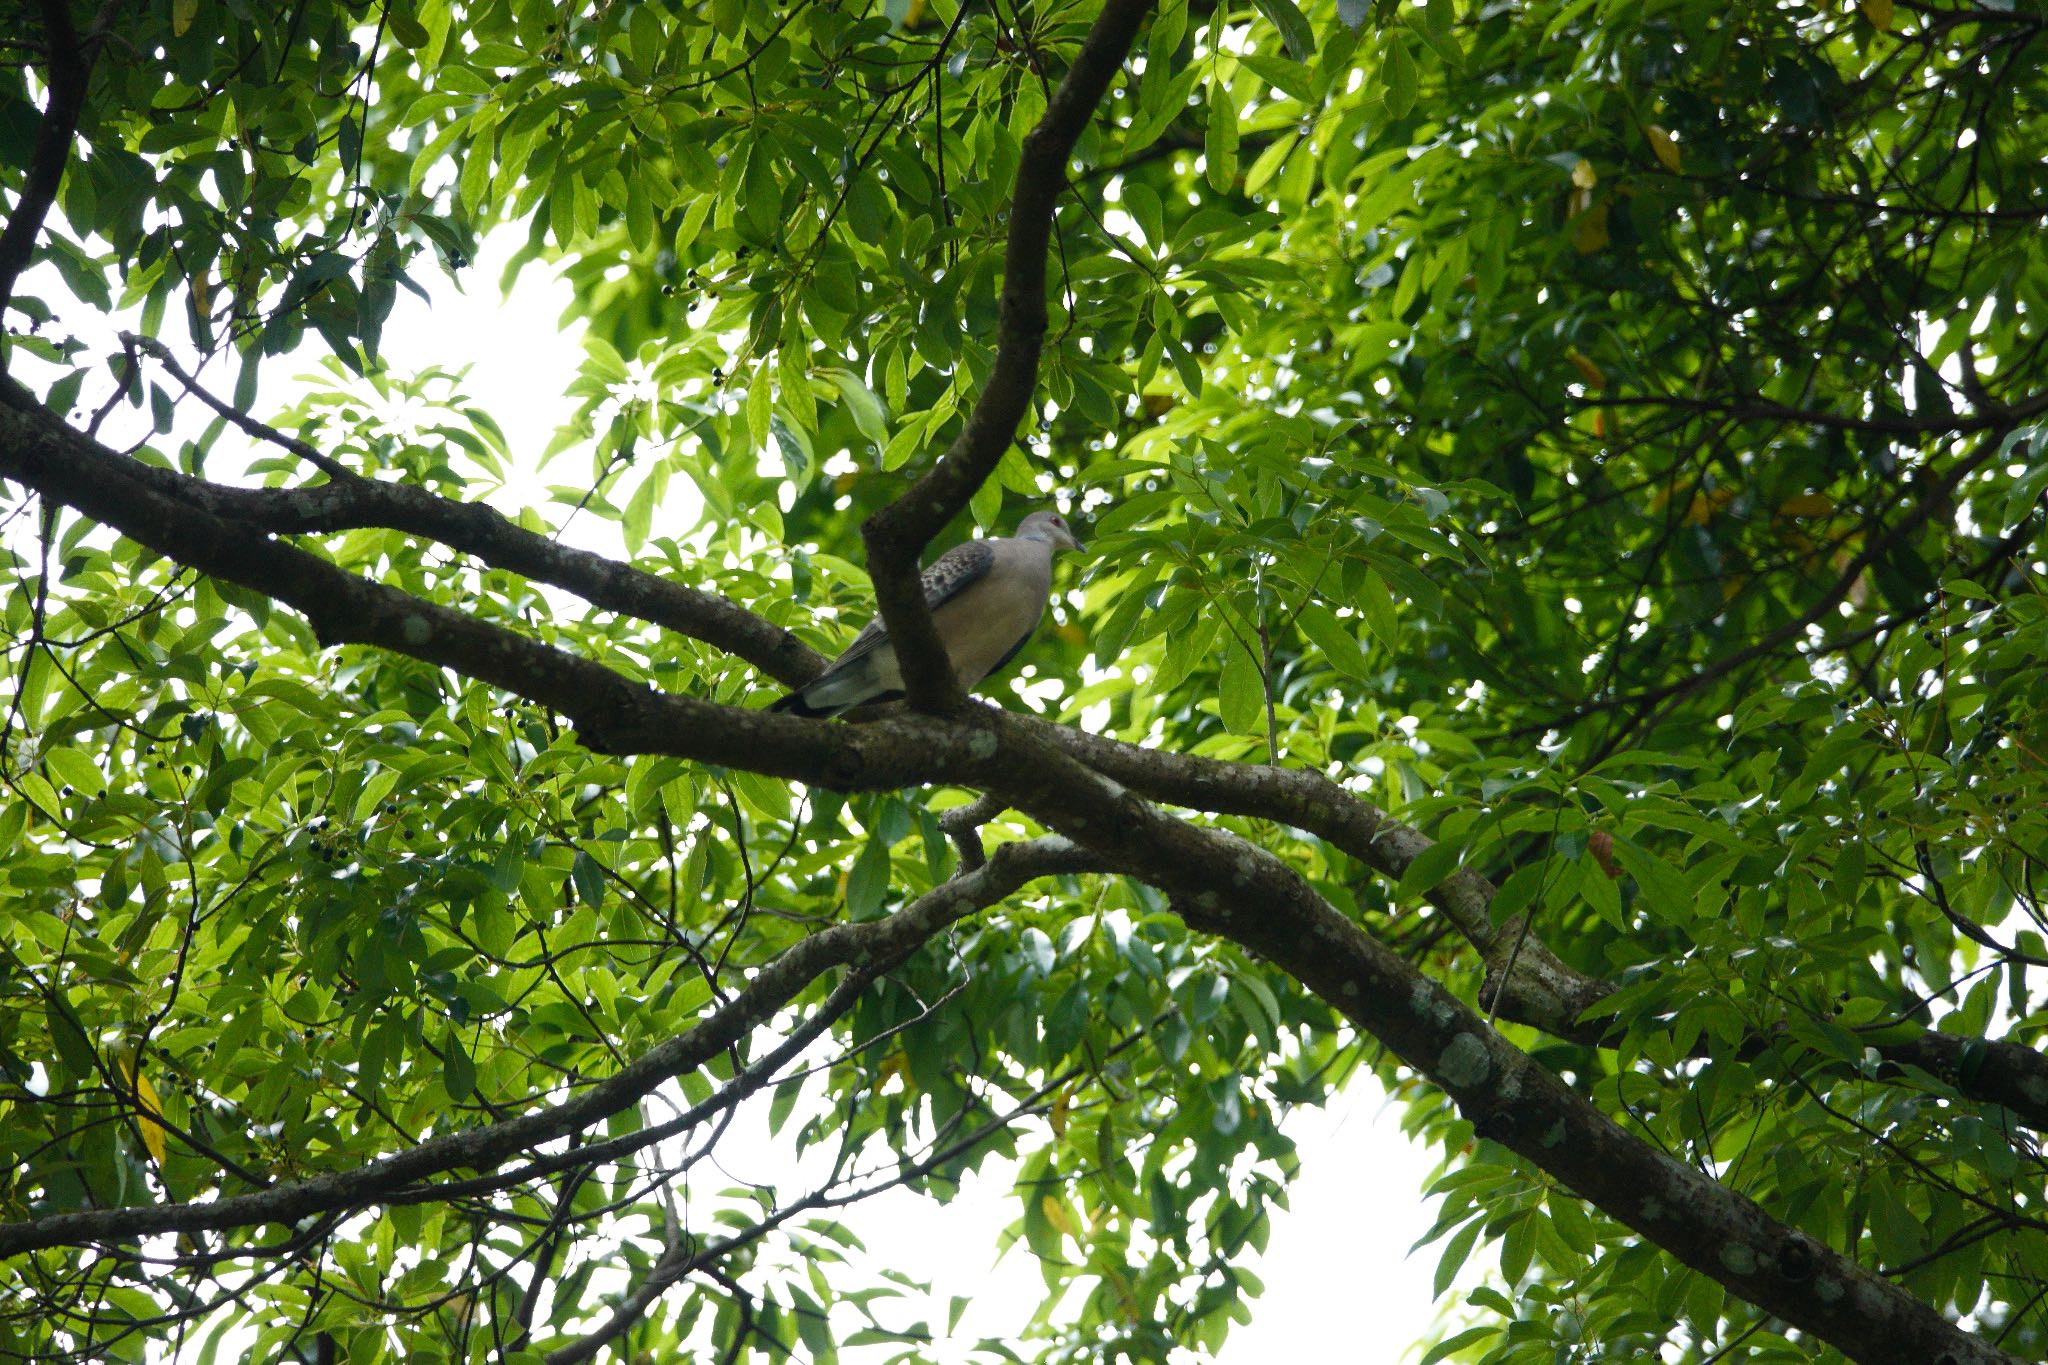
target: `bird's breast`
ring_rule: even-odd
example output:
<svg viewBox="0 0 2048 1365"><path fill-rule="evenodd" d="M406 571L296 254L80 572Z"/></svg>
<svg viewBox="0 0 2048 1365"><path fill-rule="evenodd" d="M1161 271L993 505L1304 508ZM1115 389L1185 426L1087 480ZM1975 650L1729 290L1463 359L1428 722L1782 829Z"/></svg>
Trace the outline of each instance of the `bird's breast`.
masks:
<svg viewBox="0 0 2048 1365"><path fill-rule="evenodd" d="M1002 566L1008 572L993 572L974 590L944 604L934 613L934 621L962 687L970 690L991 672L1017 645L1035 630L1045 612L1051 584L1049 557L1039 564L1025 563Z"/></svg>

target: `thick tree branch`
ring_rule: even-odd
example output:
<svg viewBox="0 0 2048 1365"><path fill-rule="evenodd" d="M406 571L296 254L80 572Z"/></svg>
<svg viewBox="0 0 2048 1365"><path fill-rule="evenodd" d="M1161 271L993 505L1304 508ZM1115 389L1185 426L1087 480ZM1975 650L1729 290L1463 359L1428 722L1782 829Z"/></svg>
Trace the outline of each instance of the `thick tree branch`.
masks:
<svg viewBox="0 0 2048 1365"><path fill-rule="evenodd" d="M1319 776L1198 762L1080 736L1049 743L1048 727L978 707L945 724L910 716L865 727L828 727L651 693L601 667L346 573L311 555L196 508L102 462L66 458L103 449L49 421L0 410L0 475L21 480L183 563L249 585L303 611L324 639L370 643L450 667L558 708L609 749L673 753L834 786L945 780L1000 792L1003 799L1121 868L1167 889L1191 921L1272 958L1448 1092L1478 1124L1595 1204L1743 1297L1860 1356L1876 1341L1909 1342L1921 1359L2000 1360L1910 1296L1768 1218L1756 1205L1640 1142L1504 1040L1466 1007L1329 907L1277 859L1233 837L1167 817L1111 773L1118 769L1211 810L1235 809L1322 831L1378 868L1405 866L1425 843ZM474 1132L434 1140L361 1170L208 1204L70 1214L0 1229L0 1255L100 1239L285 1221L364 1204L457 1166L484 1169L612 1111L730 1044L826 967L890 949L869 924L825 930L778 960L710 1021L568 1103ZM1008 849L881 926L965 913L958 887L1003 874ZM1444 899L1477 928L1484 882L1465 886L1470 903Z"/></svg>
<svg viewBox="0 0 2048 1365"><path fill-rule="evenodd" d="M236 490L122 458L39 411L0 408L0 476L20 480L169 557L263 593L304 613L325 642L372 644L471 676L561 711L593 747L713 762L843 790L887 788L941 780L987 787L992 773L975 724L936 726L905 715L862 727L823 727L787 717L655 693L597 664L355 576L265 534L322 517L323 498L337 499L334 524L388 524L416 512L425 534L459 535L468 517L509 527L495 512L440 500L417 489L367 480L296 490ZM1432 841L1318 773L1165 753L1020 717L1005 720L1151 799L1207 812L1266 819L1307 830L1394 881ZM1492 884L1470 869L1455 872L1427 896L1480 954L1489 971L1489 1004L1512 955L1515 968L1500 991L1495 1013L1571 1041L1596 1046L1606 1032L1580 1015L1614 988L1571 969L1517 919L1491 924ZM2031 1127L2048 1130L2048 1058L2020 1045L1928 1033L1910 1040L1873 1042L1886 1061L1935 1073L1969 1096L2003 1105ZM564 577L597 593L615 583L620 601L661 604L670 586L650 575L532 537L534 554L560 552ZM725 602L755 627L776 629Z"/></svg>
<svg viewBox="0 0 2048 1365"><path fill-rule="evenodd" d="M572 592L595 606L646 621L736 655L788 686L815 678L825 660L793 635L721 595L690 588L527 531L486 505L453 501L411 484L373 480L353 474L305 444L254 421L185 380L202 401L262 440L279 439L335 476L328 483L298 488L239 489L134 461L73 434L64 456L104 475L131 479L208 515L271 534L307 534L377 527L424 536L495 567ZM0 377L0 407L12 407L54 440L65 430L21 387Z"/></svg>
<svg viewBox="0 0 2048 1365"><path fill-rule="evenodd" d="M1177 820L1014 726L998 722L1009 770L1024 780L1003 789L1020 809L1164 891L1191 926L1229 939L1275 963L1448 1094L1480 1134L1511 1149L1610 1216L1739 1296L1862 1361L2010 1362L2013 1358L1959 1329L1911 1294L1769 1215L1756 1203L1629 1133L1547 1069L1513 1046L1463 1003L1326 903L1284 862L1236 837Z"/></svg>
<svg viewBox="0 0 2048 1365"><path fill-rule="evenodd" d="M107 0L89 33L83 39L75 32L67 0L44 0L40 7L43 21L49 94L20 193L0 237L0 317L9 309L17 281L31 259L36 242L59 189L77 131L89 83L94 55L119 0ZM7 356L0 350L0 374L5 372Z"/></svg>
<svg viewBox="0 0 2048 1365"><path fill-rule="evenodd" d="M1036 126L1024 138L1012 196L994 366L958 436L934 467L893 503L869 518L863 529L871 578L903 671L908 702L913 709L938 712L956 708L963 698L925 606L918 576L918 559L933 537L963 509L1009 448L1034 394L1046 325L1047 258L1056 200L1067 183L1067 160L1123 63L1151 0L1107 0Z"/></svg>
<svg viewBox="0 0 2048 1365"><path fill-rule="evenodd" d="M982 868L955 876L886 919L831 926L802 940L756 972L742 991L687 1032L647 1050L614 1075L563 1103L489 1125L437 1137L364 1167L218 1200L94 1210L0 1225L0 1259L50 1247L89 1245L165 1233L194 1233L279 1223L370 1206L431 1177L462 1168L488 1172L513 1154L587 1128L639 1100L669 1079L702 1066L771 1018L813 980L836 966L866 967L898 960L946 925L1003 898L1038 877L1097 865L1062 838L1005 845ZM578 1162L591 1159L585 1151L573 1154Z"/></svg>
<svg viewBox="0 0 2048 1365"><path fill-rule="evenodd" d="M1098 771L1155 800L1207 812L1271 820L1315 835L1395 883L1434 841L1318 773L1165 753L1020 717L1007 722L1036 734ZM1496 889L1484 874L1461 867L1424 895L1477 951L1488 973L1482 996L1498 1016L1534 1027L1552 1036L1587 1046L1612 1045L1607 1023L1581 1019L1586 1010L1615 991L1614 984L1572 969L1535 934L1524 935L1525 916L1494 924L1490 907ZM2003 1106L2029 1127L2048 1132L2048 1057L2025 1045L1928 1031L1907 1039L1876 1035L1868 1043L1892 1067L1913 1067L1936 1076L1970 1098Z"/></svg>

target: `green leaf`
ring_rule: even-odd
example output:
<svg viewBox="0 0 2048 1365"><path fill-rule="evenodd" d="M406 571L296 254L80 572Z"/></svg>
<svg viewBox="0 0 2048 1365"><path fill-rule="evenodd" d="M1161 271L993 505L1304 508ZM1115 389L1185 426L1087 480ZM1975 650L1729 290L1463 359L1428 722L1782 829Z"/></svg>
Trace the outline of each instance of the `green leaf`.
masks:
<svg viewBox="0 0 2048 1365"><path fill-rule="evenodd" d="M842 368L826 368L818 371L837 387L858 430L880 451L889 444L887 412L880 398L857 376Z"/></svg>
<svg viewBox="0 0 2048 1365"><path fill-rule="evenodd" d="M1400 643L1400 635L1393 598L1385 583L1376 571L1369 571L1363 576L1359 598L1354 605L1363 615L1369 628L1382 645L1391 650L1397 650Z"/></svg>
<svg viewBox="0 0 2048 1365"><path fill-rule="evenodd" d="M1434 1365L1471 1346L1499 1335L1501 1330L1491 1323L1466 1328L1436 1343L1421 1358L1419 1365ZM1443 1290L1439 1289L1436 1294L1441 1297Z"/></svg>
<svg viewBox="0 0 2048 1365"><path fill-rule="evenodd" d="M1350 677L1362 679L1368 676L1370 665L1354 633L1327 608L1316 602L1308 602L1301 607L1296 618L1303 632L1321 651L1331 665Z"/></svg>
<svg viewBox="0 0 2048 1365"><path fill-rule="evenodd" d="M606 894L606 879L603 867L586 851L578 850L571 868L571 879L578 898L585 905L594 909L601 908Z"/></svg>
<svg viewBox="0 0 2048 1365"><path fill-rule="evenodd" d="M1689 926L1695 919L1691 893L1683 877L1667 863L1628 838L1616 836L1612 843L1617 863L1633 877L1642 893L1641 907L1664 922L1682 927Z"/></svg>
<svg viewBox="0 0 2048 1365"><path fill-rule="evenodd" d="M1212 77L1209 85L1205 142L1205 175L1209 185L1219 191L1227 192L1233 189L1237 178L1239 133L1235 103L1222 79Z"/></svg>
<svg viewBox="0 0 2048 1365"><path fill-rule="evenodd" d="M1433 1285L1433 1297L1440 1299L1446 1293L1468 1257L1483 1226L1485 1220L1476 1218L1460 1228L1447 1242L1434 1274Z"/></svg>
<svg viewBox="0 0 2048 1365"><path fill-rule="evenodd" d="M1414 108L1418 93L1418 74L1413 60L1399 32L1390 32L1387 36L1381 66L1379 83L1388 113L1395 119L1405 118Z"/></svg>
<svg viewBox="0 0 2048 1365"><path fill-rule="evenodd" d="M1494 923L1500 924L1528 909L1550 874L1550 864L1546 861L1535 861L1518 868L1501 883L1489 907L1489 912Z"/></svg>
<svg viewBox="0 0 2048 1365"><path fill-rule="evenodd" d="M764 365L756 370L754 381L749 387L744 409L748 437L752 449L759 451L765 449L772 429L773 412L771 383L768 368Z"/></svg>
<svg viewBox="0 0 2048 1365"><path fill-rule="evenodd" d="M1549 1199L1548 1205L1554 1230L1567 1247L1581 1255L1590 1256L1597 1250L1597 1239L1592 1222L1581 1202L1567 1192L1555 1191Z"/></svg>
<svg viewBox="0 0 2048 1365"><path fill-rule="evenodd" d="M1277 29L1290 56L1300 63L1312 60L1317 52L1314 38L1307 19L1292 0L1254 0L1256 7Z"/></svg>
<svg viewBox="0 0 2048 1365"><path fill-rule="evenodd" d="M890 859L887 845L878 838L870 838L864 845L848 874L846 885L846 905L849 918L857 922L873 918L879 911L889 887L890 873Z"/></svg>
<svg viewBox="0 0 2048 1365"><path fill-rule="evenodd" d="M476 1074L474 1062L457 1034L451 1032L444 1042L442 1078L446 1093L453 1102L464 1103L475 1094Z"/></svg>
<svg viewBox="0 0 2048 1365"><path fill-rule="evenodd" d="M1396 891L1397 898L1405 900L1426 894L1458 867L1461 851L1458 845L1447 842L1439 842L1431 845L1416 856L1402 873Z"/></svg>
<svg viewBox="0 0 2048 1365"><path fill-rule="evenodd" d="M1264 733L1265 686L1258 663L1247 650L1233 639L1226 644L1220 679L1219 699L1221 716L1227 729L1238 734Z"/></svg>
<svg viewBox="0 0 2048 1365"><path fill-rule="evenodd" d="M95 796L102 790L104 783L98 766L85 754L70 748L55 748L44 755L44 762L52 780L69 786L82 796Z"/></svg>
<svg viewBox="0 0 2048 1365"><path fill-rule="evenodd" d="M1000 482L989 478L970 498L970 512L977 525L991 529L997 526L1001 511L1004 491Z"/></svg>
<svg viewBox="0 0 2048 1365"><path fill-rule="evenodd" d="M406 48L415 50L426 47L431 37L412 12L412 7L401 0L393 0L385 8L385 19L394 38Z"/></svg>
<svg viewBox="0 0 2048 1365"><path fill-rule="evenodd" d="M629 554L637 554L650 534L657 497L658 480L651 475L641 481L623 511L621 523L622 537Z"/></svg>
<svg viewBox="0 0 2048 1365"><path fill-rule="evenodd" d="M386 768L371 776L365 783L355 803L351 817L354 822L360 823L368 819L395 788L401 775L396 769Z"/></svg>

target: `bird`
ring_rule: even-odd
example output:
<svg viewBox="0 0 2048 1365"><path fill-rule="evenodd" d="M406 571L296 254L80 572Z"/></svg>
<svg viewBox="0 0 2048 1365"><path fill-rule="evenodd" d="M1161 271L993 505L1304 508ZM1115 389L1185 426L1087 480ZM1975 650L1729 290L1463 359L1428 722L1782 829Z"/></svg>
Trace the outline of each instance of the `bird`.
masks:
<svg viewBox="0 0 2048 1365"><path fill-rule="evenodd" d="M963 543L944 552L920 575L924 599L961 687L970 690L1010 661L1026 644L1043 618L1051 588L1053 558L1058 549L1080 551L1084 548L1059 513L1041 510L1025 517L1012 537L990 537ZM899 665L883 619L877 614L819 677L779 698L768 709L804 717L830 718L858 706L898 699L904 695Z"/></svg>

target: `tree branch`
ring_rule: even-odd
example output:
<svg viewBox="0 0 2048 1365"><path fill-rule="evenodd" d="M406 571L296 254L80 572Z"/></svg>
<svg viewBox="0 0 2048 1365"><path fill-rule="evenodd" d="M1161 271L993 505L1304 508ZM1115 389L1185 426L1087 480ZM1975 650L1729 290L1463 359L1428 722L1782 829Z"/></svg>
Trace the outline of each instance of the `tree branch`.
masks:
<svg viewBox="0 0 2048 1365"><path fill-rule="evenodd" d="M908 702L913 709L938 712L957 708L963 697L925 606L918 576L918 558L934 536L963 509L1009 448L1034 395L1046 321L1047 256L1056 201L1067 182L1067 160L1117 73L1150 6L1150 0L1107 0L1036 126L1024 138L1012 196L994 366L958 436L931 470L863 526L870 576L903 673Z"/></svg>
<svg viewBox="0 0 2048 1365"><path fill-rule="evenodd" d="M80 120L96 50L120 0L106 0L87 35L81 39L70 20L69 0L43 0L41 7L48 64L47 78L49 94L20 194L0 236L0 317L10 308L16 281L29 264L37 238L58 193ZM0 350L0 374L5 372L7 355Z"/></svg>
<svg viewBox="0 0 2048 1365"><path fill-rule="evenodd" d="M845 1205L927 1177L1029 1114L1045 1112L1055 1094L1085 1075L1088 1068L1077 1066L1048 1077L1019 1102L916 1160L900 1165L885 1179L852 1191L834 1193L837 1181L829 1182L782 1206L761 1220L688 1253L678 1246L665 1254L598 1329L546 1355L546 1365L578 1365L641 1319L666 1288L695 1270L746 1248L781 1224L806 1211ZM1149 1035L1149 1028L1140 1028L1128 1033L1104 1051L1101 1061L1113 1058Z"/></svg>
<svg viewBox="0 0 2048 1365"><path fill-rule="evenodd" d="M512 553L531 552L560 573L543 581L580 584L610 601L660 604L685 591L627 567L530 536L488 509L449 502L409 486L361 479L298 490L238 490L211 484L121 457L47 416L0 406L0 476L19 480L176 560L256 590L304 613L326 643L367 643L452 669L561 711L591 747L620 752L671 754L849 791L948 781L985 788L1002 773L989 759L981 723L995 717L1152 799L1207 812L1272 820L1311 832L1394 882L1432 841L1318 773L1166 753L978 706L963 725L937 725L906 715L856 727L823 727L779 715L656 693L597 664L353 575L263 532L404 521L497 552L493 528L504 527ZM1523 920L1492 925L1492 885L1476 871L1460 869L1425 895L1480 954L1489 971L1489 996L1514 956L1514 970L1499 989L1498 1015L1581 1044L1599 1045L1607 1033L1579 1018L1614 987L1571 968L1534 935L1514 953ZM2048 1058L2022 1045L1932 1034L1872 1044L1887 1061L1937 1074L1971 1097L2005 1106L2032 1128L2048 1130ZM742 638L777 630L726 599L711 599L735 615ZM680 603L701 628L694 602Z"/></svg>
<svg viewBox="0 0 2048 1365"><path fill-rule="evenodd" d="M1392 882L1399 881L1416 858L1434 845L1428 837L1316 772L1259 765L1239 764L1154 750L1011 715L1006 722L1039 736L1093 768L1152 799L1196 810L1270 820L1314 834ZM1490 908L1496 889L1487 877L1472 868L1459 868L1423 895L1479 954L1488 974L1482 992L1498 1016L1584 1046L1612 1046L1607 1025L1581 1019L1586 1010L1615 991L1614 984L1572 969L1536 935L1523 936L1525 915L1495 925ZM2002 1106L2028 1127L2048 1132L2048 1056L2022 1044L1926 1031L1906 1039L1870 1038L1868 1043L1892 1069L1913 1067L1934 1075L1972 1099Z"/></svg>
<svg viewBox="0 0 2048 1365"><path fill-rule="evenodd" d="M172 368L208 406L261 439L281 441L328 472L332 481L311 487L240 489L138 462L90 441L54 419L19 385L0 376L0 410L11 407L25 420L26 428L0 428L9 446L45 439L64 445L63 457L106 477L132 480L205 514L277 536L379 527L424 536L490 565L576 594L595 606L643 620L732 653L788 686L815 678L825 660L795 636L723 596L686 587L527 531L488 506L446 499L414 485L363 478L297 439L265 426L205 392Z"/></svg>
<svg viewBox="0 0 2048 1365"><path fill-rule="evenodd" d="M226 402L198 384L195 378L179 365L168 347L154 337L124 331L120 335L121 342L131 352L142 352L152 357L180 383L185 392L198 398L209 410L253 438L282 448L310 463L336 481L345 481L357 477L345 465L320 451L304 440L284 433Z"/></svg>
<svg viewBox="0 0 2048 1365"><path fill-rule="evenodd" d="M1329 905L1280 859L1232 835L1179 821L1014 726L997 725L1019 785L1003 789L1018 808L1169 894L1173 908L1193 927L1231 940L1279 966L1450 1096L1480 1135L1506 1146L1606 1213L1731 1292L1860 1360L1918 1360L1985 1365L2014 1359L1952 1325L1928 1304L1769 1215L1753 1201L1630 1134L1561 1079L1517 1049L1461 1001Z"/></svg>
<svg viewBox="0 0 2048 1365"><path fill-rule="evenodd" d="M1770 421L1901 438L2007 430L2048 411L2048 391L2042 391L2010 405L1995 405L1972 417L1860 417L1818 409L1801 408L1753 397L1697 398L1667 394L1574 396L1571 401L1581 409L1642 407L1716 414L1737 421Z"/></svg>
<svg viewBox="0 0 2048 1365"><path fill-rule="evenodd" d="M704 1065L775 1014L809 983L833 967L895 961L948 924L997 901L1038 877L1095 865L1095 860L1061 839L1004 845L982 869L961 873L885 919L832 926L801 940L756 972L742 991L687 1032L647 1050L610 1077L565 1102L485 1126L440 1136L355 1170L331 1173L245 1195L201 1202L93 1210L0 1225L0 1259L52 1247L89 1245L165 1233L190 1233L298 1221L306 1217L366 1207L433 1176L461 1168L488 1172L514 1153L575 1133L641 1099L667 1080ZM578 1163L593 1159L587 1149L571 1154Z"/></svg>
<svg viewBox="0 0 2048 1365"><path fill-rule="evenodd" d="M0 475L20 480L185 564L251 586L303 611L324 640L368 643L446 666L560 709L609 750L668 753L831 785L892 786L939 779L999 792L1002 799L1100 855L1093 859L1164 887L1191 922L1269 957L1446 1090L1476 1123L1598 1206L1745 1298L1852 1353L1868 1355L1872 1341L1905 1342L1921 1359L2001 1360L1908 1295L1769 1218L1752 1202L1654 1151L1505 1041L1465 1006L1317 898L1283 863L1239 839L1163 815L1114 772L1211 810L1252 813L1322 832L1378 869L1404 868L1427 842L1318 775L1187 759L1082 736L979 706L943 723L912 716L861 727L829 727L652 693L599 666L370 581L152 488L102 447L49 420L0 408ZM487 1170L513 1153L573 1131L726 1047L828 966L891 950L886 933L964 913L959 889L1015 869L1009 847L890 920L824 930L776 961L706 1024L636 1060L618 1075L564 1105L423 1144L359 1170L211 1203L69 1214L0 1228L0 1255L83 1241L283 1221L368 1203L456 1166ZM1480 878L1458 912L1475 927L1490 890Z"/></svg>

